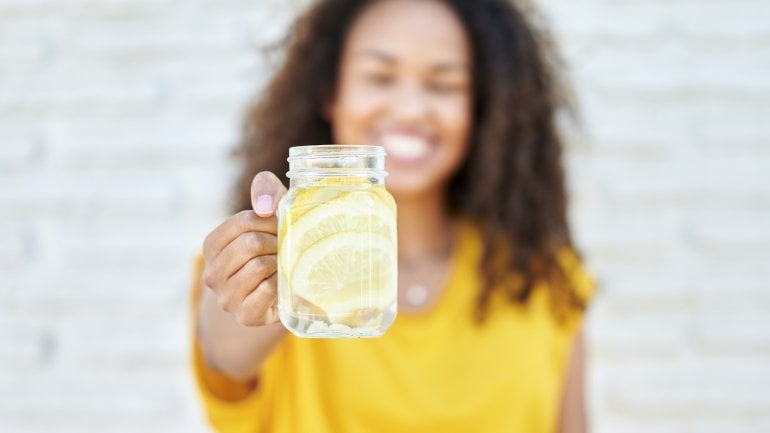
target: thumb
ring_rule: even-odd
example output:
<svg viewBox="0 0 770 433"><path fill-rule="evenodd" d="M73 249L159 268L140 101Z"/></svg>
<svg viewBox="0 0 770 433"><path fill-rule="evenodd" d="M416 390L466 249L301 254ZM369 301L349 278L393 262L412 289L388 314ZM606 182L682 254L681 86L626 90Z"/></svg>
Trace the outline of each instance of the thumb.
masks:
<svg viewBox="0 0 770 433"><path fill-rule="evenodd" d="M256 214L261 217L269 217L274 214L279 200L285 194L287 190L279 179L272 172L266 171L262 171L257 174L252 181L251 190L251 196L252 206Z"/></svg>

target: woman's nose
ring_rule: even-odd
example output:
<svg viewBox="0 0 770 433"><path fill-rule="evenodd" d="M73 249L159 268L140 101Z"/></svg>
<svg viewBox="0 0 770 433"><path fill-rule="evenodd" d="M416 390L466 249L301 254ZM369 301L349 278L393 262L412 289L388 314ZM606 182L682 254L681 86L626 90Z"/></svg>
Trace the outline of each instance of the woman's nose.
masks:
<svg viewBox="0 0 770 433"><path fill-rule="evenodd" d="M395 88L393 96L390 100L390 110L396 120L406 123L420 121L424 120L428 115L430 108L425 91L419 83L411 82L407 82Z"/></svg>

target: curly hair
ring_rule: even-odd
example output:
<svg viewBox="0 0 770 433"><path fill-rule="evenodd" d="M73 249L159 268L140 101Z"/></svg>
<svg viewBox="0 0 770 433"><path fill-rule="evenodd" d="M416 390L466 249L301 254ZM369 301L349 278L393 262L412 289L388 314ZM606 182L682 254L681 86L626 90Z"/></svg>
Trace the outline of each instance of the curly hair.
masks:
<svg viewBox="0 0 770 433"><path fill-rule="evenodd" d="M562 318L568 309L584 310L585 304L571 285L561 257L565 250L576 256L567 219L567 198L562 161L562 141L556 125L557 110L568 107L565 90L556 73L559 65L551 39L546 31L533 25L525 8L507 0L436 0L448 5L461 20L471 43L474 61L472 70L474 109L469 155L448 185L448 212L475 222L482 229L483 255L480 265L484 283L477 299L477 319L484 320L494 290L503 291L512 302L526 303L538 282L547 282L555 312ZM333 98L344 41L353 22L366 6L376 0L319 0L296 21L282 45L285 57L281 66L262 94L246 113L243 137L235 153L243 166L234 191L232 211L250 209L250 187L253 175L267 169L281 176L288 170L286 158L290 146L333 143L332 129L322 110L323 104Z"/></svg>

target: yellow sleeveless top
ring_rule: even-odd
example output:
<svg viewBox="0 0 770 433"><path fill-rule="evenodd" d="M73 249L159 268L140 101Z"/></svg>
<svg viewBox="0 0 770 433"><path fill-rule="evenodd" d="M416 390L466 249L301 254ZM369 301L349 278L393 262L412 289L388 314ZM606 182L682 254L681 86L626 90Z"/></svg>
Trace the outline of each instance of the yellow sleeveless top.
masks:
<svg viewBox="0 0 770 433"><path fill-rule="evenodd" d="M372 339L304 339L288 334L266 361L256 387L237 383L207 367L194 337L192 358L195 377L205 412L211 425L219 432L328 433L366 432L495 432L550 433L555 432L570 349L581 320L580 313L574 313L561 323L553 317L546 288L536 287L526 307L514 304L501 298L493 300L486 322L479 326L472 319L481 280L477 267L481 254L480 236L472 226L465 224L460 227L447 287L430 310L419 315L400 314L383 337ZM593 290L592 282L574 258L566 267L580 296L587 301ZM202 263L199 259L194 279L192 308L196 313Z"/></svg>

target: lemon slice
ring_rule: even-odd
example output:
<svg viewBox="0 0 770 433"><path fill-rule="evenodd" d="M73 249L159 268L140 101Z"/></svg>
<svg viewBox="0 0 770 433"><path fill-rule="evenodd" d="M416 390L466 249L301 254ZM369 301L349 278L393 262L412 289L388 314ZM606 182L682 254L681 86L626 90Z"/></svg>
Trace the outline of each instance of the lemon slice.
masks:
<svg viewBox="0 0 770 433"><path fill-rule="evenodd" d="M382 235L374 233L346 231L331 235L317 242L300 255L289 278L292 293L326 313L330 321L334 322L357 311L380 311L395 303L397 275L397 264L396 249L392 240Z"/></svg>
<svg viewBox="0 0 770 433"><path fill-rule="evenodd" d="M297 219L318 204L326 202L335 198L341 194L344 190L335 186L340 185L346 189L367 187L372 185L366 179L356 178L332 177L326 177L308 187L298 188L293 202L291 206L292 218Z"/></svg>
<svg viewBox="0 0 770 433"><path fill-rule="evenodd" d="M346 325L350 327L365 327L379 322L385 310L394 306L396 295L396 204L383 185L372 185L365 179L344 179L342 183L334 179L325 179L311 187L300 189L279 206L278 260L280 293L283 305L290 305L294 315L304 320Z"/></svg>
<svg viewBox="0 0 770 433"><path fill-rule="evenodd" d="M395 204L392 199L387 200L388 194L377 193L378 188L385 192L384 187L375 187L365 190L337 191L338 195L333 199L326 201L311 200L309 196L304 197L304 206L296 201L284 212L279 233L279 267L285 273L290 273L300 254L328 236L345 231L369 232L381 235L391 240L395 240ZM324 197L319 191L315 193L315 198Z"/></svg>

